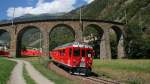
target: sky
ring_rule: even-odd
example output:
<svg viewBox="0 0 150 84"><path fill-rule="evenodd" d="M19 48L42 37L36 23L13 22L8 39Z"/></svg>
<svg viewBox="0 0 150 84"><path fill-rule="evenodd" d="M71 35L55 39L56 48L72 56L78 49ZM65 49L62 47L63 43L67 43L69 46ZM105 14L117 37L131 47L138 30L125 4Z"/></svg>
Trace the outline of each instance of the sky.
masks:
<svg viewBox="0 0 150 84"><path fill-rule="evenodd" d="M32 14L36 15L46 13L50 13L52 14L64 12L68 12L74 9L83 5L89 4L93 1L95 0L2 0L0 4L0 20L9 19L11 19L13 17L13 13L15 17L17 17L27 14ZM14 11L15 9L15 13Z"/></svg>

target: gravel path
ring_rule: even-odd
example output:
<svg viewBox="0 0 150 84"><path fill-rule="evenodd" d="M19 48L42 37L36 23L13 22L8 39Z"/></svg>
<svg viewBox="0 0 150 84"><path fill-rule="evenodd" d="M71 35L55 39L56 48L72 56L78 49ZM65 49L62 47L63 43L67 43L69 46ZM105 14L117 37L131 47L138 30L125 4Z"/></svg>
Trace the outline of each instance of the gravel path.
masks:
<svg viewBox="0 0 150 84"><path fill-rule="evenodd" d="M17 63L11 74L10 81L9 79L8 84L26 84L26 83L23 77L23 61L11 59L12 61L16 61Z"/></svg>
<svg viewBox="0 0 150 84"><path fill-rule="evenodd" d="M23 77L23 66L25 63L25 67L28 73L33 80L35 80L36 84L55 84L53 82L49 80L45 77L32 66L29 62L21 60L11 59L12 60L17 62L17 64L13 70L9 81L8 80L8 84L26 84L25 79Z"/></svg>

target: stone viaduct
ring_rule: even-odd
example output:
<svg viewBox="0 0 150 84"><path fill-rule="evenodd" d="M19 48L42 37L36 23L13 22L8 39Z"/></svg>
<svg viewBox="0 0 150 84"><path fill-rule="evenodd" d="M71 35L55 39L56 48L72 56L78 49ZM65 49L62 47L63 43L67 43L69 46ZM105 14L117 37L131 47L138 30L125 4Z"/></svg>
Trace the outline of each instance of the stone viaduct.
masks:
<svg viewBox="0 0 150 84"><path fill-rule="evenodd" d="M118 47L117 52L118 58L123 58L125 57L124 46L124 34L125 36L124 29L124 25L121 23L108 21L98 20L92 20L82 19L82 21L81 21L78 19L52 19L48 20L41 20L23 21L15 21L12 26L12 22L2 23L0 25L0 33L2 33L1 31L5 31L9 33L11 39L10 43L10 47L9 52L10 52L10 56L15 57L18 55L19 55L20 51L21 44L20 42L22 35L23 32L32 27L34 27L40 30L42 34L42 51L44 52L42 56L48 57L49 47L49 35L54 28L58 26L66 26L70 28L74 33L75 37L75 40L82 41L83 37L82 36L83 31L87 29L88 26L94 27L95 26L99 29L97 30L101 30L101 34L100 51L100 58L103 59L111 59L111 52L110 43L109 30L112 29L116 32L117 38L117 49Z"/></svg>

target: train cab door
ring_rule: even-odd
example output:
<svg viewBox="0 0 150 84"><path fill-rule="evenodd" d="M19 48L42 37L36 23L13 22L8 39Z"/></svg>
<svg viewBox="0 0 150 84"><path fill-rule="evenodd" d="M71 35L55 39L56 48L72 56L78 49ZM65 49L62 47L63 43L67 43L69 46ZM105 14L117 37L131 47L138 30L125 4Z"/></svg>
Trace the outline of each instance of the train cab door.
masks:
<svg viewBox="0 0 150 84"><path fill-rule="evenodd" d="M74 47L73 50L73 57L72 55L73 59L73 66L76 66L76 68L79 64L80 66L81 56L81 49L78 47Z"/></svg>
<svg viewBox="0 0 150 84"><path fill-rule="evenodd" d="M66 50L67 62L67 63L70 67L72 63L72 52L73 52L72 48L67 48Z"/></svg>
<svg viewBox="0 0 150 84"><path fill-rule="evenodd" d="M85 60L87 64L88 62L88 66L91 66L92 64L93 59L92 58L93 54L93 50L89 49L86 49L85 52L86 59Z"/></svg>

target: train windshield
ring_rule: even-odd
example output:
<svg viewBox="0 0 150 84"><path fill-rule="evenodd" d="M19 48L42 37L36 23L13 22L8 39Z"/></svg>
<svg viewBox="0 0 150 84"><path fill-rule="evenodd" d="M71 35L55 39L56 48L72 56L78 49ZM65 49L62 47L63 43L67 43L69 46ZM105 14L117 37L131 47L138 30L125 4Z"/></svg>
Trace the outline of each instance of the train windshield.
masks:
<svg viewBox="0 0 150 84"><path fill-rule="evenodd" d="M74 48L74 56L80 56L80 48Z"/></svg>

